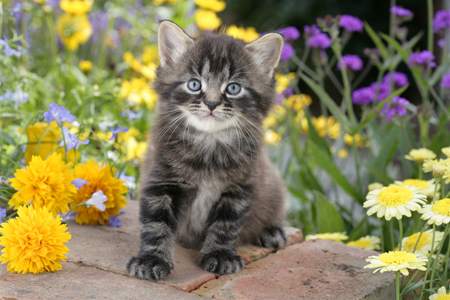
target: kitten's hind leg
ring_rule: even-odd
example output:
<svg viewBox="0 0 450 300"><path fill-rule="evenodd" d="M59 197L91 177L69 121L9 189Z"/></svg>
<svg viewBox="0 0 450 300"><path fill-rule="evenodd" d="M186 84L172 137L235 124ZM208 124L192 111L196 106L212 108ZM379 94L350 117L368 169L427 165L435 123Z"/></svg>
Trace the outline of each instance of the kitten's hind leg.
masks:
<svg viewBox="0 0 450 300"><path fill-rule="evenodd" d="M284 248L287 242L287 237L283 227L279 226L273 226L271 227L265 228L263 233L259 239L260 240L256 241L256 245L267 248Z"/></svg>

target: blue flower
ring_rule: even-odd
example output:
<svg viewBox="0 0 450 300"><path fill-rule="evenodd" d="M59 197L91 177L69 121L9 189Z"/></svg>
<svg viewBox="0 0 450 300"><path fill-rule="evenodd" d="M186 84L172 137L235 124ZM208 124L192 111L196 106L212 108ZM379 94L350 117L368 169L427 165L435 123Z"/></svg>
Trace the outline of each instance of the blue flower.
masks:
<svg viewBox="0 0 450 300"><path fill-rule="evenodd" d="M24 4L22 3L16 3L12 9L10 11L10 15L16 17L19 15Z"/></svg>
<svg viewBox="0 0 450 300"><path fill-rule="evenodd" d="M70 111L66 110L63 106L59 107L56 103L53 103L49 105L49 111L43 114L48 123L49 122L56 120L55 121L61 126L63 122L66 122L71 123L76 120L76 117L71 114Z"/></svg>
<svg viewBox="0 0 450 300"><path fill-rule="evenodd" d="M20 89L16 89L18 90L14 91L15 92L7 91L2 95L0 95L0 101L3 101L8 100L14 103L16 107L20 105L19 104L27 102L29 98L29 94L24 92Z"/></svg>
<svg viewBox="0 0 450 300"><path fill-rule="evenodd" d="M142 117L142 113L136 113L130 110L126 111L128 112L123 112L121 113L121 117L125 117L128 116L128 118L130 121L134 119L140 119Z"/></svg>
<svg viewBox="0 0 450 300"><path fill-rule="evenodd" d="M118 216L112 215L111 214L109 221L111 227L121 227L123 224L120 220Z"/></svg>
<svg viewBox="0 0 450 300"><path fill-rule="evenodd" d="M18 45L17 50L10 47L8 43L8 41L6 37L4 37L4 40L0 39L0 45L3 45L5 48L5 55L9 57L15 55L13 56L19 57L26 53L26 50L21 51L21 46L19 46Z"/></svg>
<svg viewBox="0 0 450 300"><path fill-rule="evenodd" d="M85 145L89 143L89 139L87 139L84 141L80 141L77 139L77 135L75 134L70 133L69 131L70 130L65 127L64 128L64 133L67 145L66 148L66 153L71 149L76 149L76 147L80 144L81 144Z"/></svg>
<svg viewBox="0 0 450 300"><path fill-rule="evenodd" d="M86 184L89 184L89 182L83 179L77 178L75 179L71 182L78 190L81 189L82 186Z"/></svg>
<svg viewBox="0 0 450 300"><path fill-rule="evenodd" d="M1 223L1 219L6 217L6 210L1 208L0 209L0 225Z"/></svg>
<svg viewBox="0 0 450 300"><path fill-rule="evenodd" d="M128 128L124 128L122 129L120 125L117 125L116 129L115 129L112 127L110 128L113 134L109 140L115 139L117 142L118 136L118 134L121 133L128 132Z"/></svg>

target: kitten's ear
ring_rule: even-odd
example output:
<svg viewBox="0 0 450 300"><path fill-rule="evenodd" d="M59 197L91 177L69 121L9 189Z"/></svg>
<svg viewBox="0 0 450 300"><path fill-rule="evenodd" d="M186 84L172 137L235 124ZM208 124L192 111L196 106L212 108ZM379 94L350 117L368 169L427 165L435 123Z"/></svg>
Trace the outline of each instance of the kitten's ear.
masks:
<svg viewBox="0 0 450 300"><path fill-rule="evenodd" d="M277 33L270 33L264 35L253 42L244 46L251 51L257 64L261 67L263 72L268 74L271 78L275 68L278 64L283 46L284 43L282 35Z"/></svg>
<svg viewBox="0 0 450 300"><path fill-rule="evenodd" d="M194 40L182 30L179 26L172 22L167 20L161 22L159 26L158 33L158 41L159 49L160 63L162 67L168 66L172 67L176 61L176 59L190 47L194 44Z"/></svg>

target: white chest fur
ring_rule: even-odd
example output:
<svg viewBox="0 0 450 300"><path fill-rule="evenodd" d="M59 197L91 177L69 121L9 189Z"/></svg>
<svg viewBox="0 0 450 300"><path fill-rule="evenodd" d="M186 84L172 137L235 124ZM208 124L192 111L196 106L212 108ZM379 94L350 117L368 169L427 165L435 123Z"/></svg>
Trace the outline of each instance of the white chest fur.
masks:
<svg viewBox="0 0 450 300"><path fill-rule="evenodd" d="M208 217L212 209L219 199L221 192L220 186L211 181L209 182L202 182L198 187L198 191L196 197L191 206L189 210L189 215L185 216L188 220L189 225L187 226L196 234L201 234L205 228Z"/></svg>

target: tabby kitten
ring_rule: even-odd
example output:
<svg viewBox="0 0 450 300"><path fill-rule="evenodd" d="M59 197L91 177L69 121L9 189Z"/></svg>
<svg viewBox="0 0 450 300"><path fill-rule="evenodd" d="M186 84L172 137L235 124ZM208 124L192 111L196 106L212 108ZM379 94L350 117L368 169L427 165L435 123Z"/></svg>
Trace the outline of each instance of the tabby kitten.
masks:
<svg viewBox="0 0 450 300"><path fill-rule="evenodd" d="M208 34L193 39L175 24L169 21L162 21L158 31L160 62L154 87L159 96L158 114L146 158L142 166L139 195L140 200L141 242L139 253L128 261L127 269L131 276L141 279L160 280L168 276L173 267L172 250L174 240L187 247L200 249L199 262L205 270L221 274L238 272L244 267L244 260L236 254L235 245L243 243L252 243L266 247L284 247L287 239L281 224L284 218L284 190L282 182L263 149L262 123L275 101L275 90L274 69L278 63L283 43L282 35L269 33L249 44L225 35Z"/></svg>

